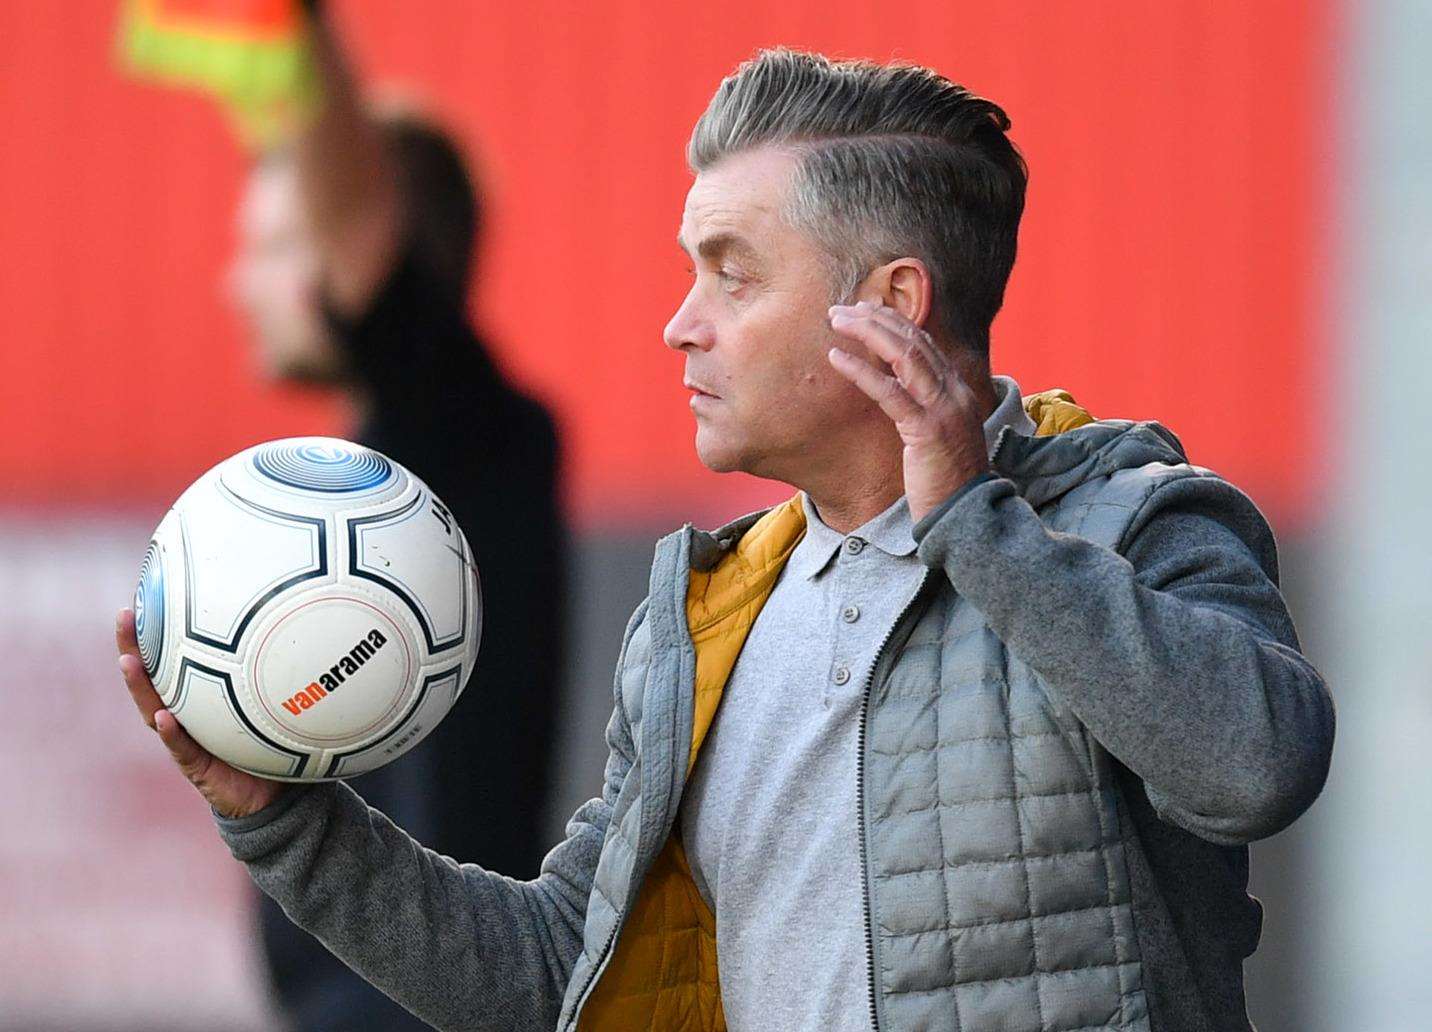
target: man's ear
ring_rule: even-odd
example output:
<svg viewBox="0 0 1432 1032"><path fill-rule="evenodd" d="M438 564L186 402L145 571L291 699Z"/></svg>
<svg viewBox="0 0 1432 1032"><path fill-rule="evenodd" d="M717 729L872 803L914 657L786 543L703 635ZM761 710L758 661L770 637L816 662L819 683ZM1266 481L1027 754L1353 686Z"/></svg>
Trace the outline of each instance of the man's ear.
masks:
<svg viewBox="0 0 1432 1032"><path fill-rule="evenodd" d="M876 300L894 309L915 324L923 327L929 318L933 303L933 285L928 269L921 260L911 257L901 257L871 270L858 292L858 300Z"/></svg>

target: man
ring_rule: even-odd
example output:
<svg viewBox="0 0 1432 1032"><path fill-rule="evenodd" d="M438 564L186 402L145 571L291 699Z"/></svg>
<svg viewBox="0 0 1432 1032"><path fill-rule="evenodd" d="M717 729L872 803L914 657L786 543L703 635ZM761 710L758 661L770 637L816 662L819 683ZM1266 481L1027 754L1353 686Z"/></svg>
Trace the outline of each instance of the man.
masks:
<svg viewBox="0 0 1432 1032"><path fill-rule="evenodd" d="M1331 750L1333 708L1321 678L1303 657L1277 586L1273 537L1252 502L1209 471L1188 464L1174 436L1156 424L1094 420L1060 391L1022 399L1014 381L990 376L988 336L1013 260L1026 176L1001 109L930 71L771 50L723 81L687 150L695 174L678 237L693 263L693 285L666 329L666 344L682 352L702 462L781 480L800 490L788 503L707 534L686 527L658 544L648 597L630 621L617 671L604 789L575 814L537 881L518 882L424 852L340 785L288 790L237 773L198 751L148 689L123 615L120 664L141 711L216 811L224 838L258 883L370 980L442 1029L1246 1030L1241 965L1259 938L1260 907L1246 895L1247 843L1285 828L1321 791Z"/></svg>
<svg viewBox="0 0 1432 1032"><path fill-rule="evenodd" d="M285 151L269 155L252 173L241 209L231 283L267 373L282 380L341 388L360 414L359 439L415 470L449 506L471 543L483 573L485 635L465 699L424 743L398 761L352 782L365 799L432 847L521 877L535 876L543 853L562 635L564 536L556 495L556 438L549 414L507 382L469 326L465 302L482 211L453 142L433 126L405 112L374 113L364 106L329 27L315 10L311 34L325 99L320 114ZM309 1032L426 1028L351 972L263 896L259 920L268 968L278 1001L295 1026Z"/></svg>

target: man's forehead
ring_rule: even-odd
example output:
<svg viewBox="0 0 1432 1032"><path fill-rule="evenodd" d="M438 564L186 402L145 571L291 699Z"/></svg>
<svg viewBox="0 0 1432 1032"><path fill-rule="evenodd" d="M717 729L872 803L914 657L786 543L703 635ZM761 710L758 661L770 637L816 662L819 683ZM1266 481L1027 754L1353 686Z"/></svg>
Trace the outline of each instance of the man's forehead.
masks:
<svg viewBox="0 0 1432 1032"><path fill-rule="evenodd" d="M677 243L693 254L705 237L747 236L761 231L780 220L790 182L794 159L788 154L767 149L730 156L712 168L699 173L687 196Z"/></svg>

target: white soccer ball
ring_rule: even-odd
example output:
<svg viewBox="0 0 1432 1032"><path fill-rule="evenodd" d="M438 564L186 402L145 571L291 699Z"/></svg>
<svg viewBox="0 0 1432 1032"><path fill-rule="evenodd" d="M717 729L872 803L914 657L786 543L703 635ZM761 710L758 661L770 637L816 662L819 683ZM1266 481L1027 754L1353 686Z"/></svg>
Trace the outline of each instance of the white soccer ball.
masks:
<svg viewBox="0 0 1432 1032"><path fill-rule="evenodd" d="M246 450L213 467L181 495L157 528L143 560L134 606L141 659L165 705L199 745L231 765L264 777L292 781L330 780L364 773L396 758L421 741L456 703L474 666L481 629L481 585L469 545L451 514L418 477L376 451L336 438L307 437L271 441Z"/></svg>

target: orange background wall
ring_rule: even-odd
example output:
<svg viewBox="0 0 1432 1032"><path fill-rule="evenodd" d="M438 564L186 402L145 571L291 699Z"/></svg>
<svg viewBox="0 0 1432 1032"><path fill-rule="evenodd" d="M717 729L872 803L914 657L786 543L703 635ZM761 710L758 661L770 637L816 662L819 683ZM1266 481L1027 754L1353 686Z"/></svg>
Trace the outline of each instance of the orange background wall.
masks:
<svg viewBox="0 0 1432 1032"><path fill-rule="evenodd" d="M1194 460L1234 477L1283 523L1311 513L1321 481L1319 406L1326 335L1319 321L1327 195L1331 17L1327 2L985 2L910 0L902 5L796 0L775 5L351 0L331 4L366 73L417 85L470 144L490 195L491 228L476 305L508 369L557 409L566 433L571 506L588 526L678 514L715 519L781 493L767 485L704 473L694 458L680 359L661 346L660 329L685 290L684 260L672 242L686 185L683 142L719 78L758 46L782 43L842 54L924 61L1005 105L1032 170L1030 204L1006 311L996 325L995 364L1031 389L1065 385L1099 414L1161 419L1182 436ZM221 286L244 159L206 101L121 79L111 58L116 10L110 0L74 0L62 26L44 3L0 3L0 314L0 491L7 502L160 505L220 457L263 437L342 430L343 414L330 402L257 383Z"/></svg>

